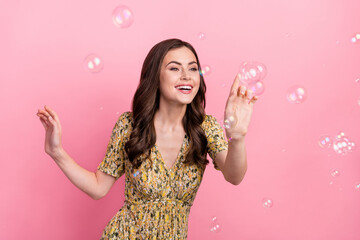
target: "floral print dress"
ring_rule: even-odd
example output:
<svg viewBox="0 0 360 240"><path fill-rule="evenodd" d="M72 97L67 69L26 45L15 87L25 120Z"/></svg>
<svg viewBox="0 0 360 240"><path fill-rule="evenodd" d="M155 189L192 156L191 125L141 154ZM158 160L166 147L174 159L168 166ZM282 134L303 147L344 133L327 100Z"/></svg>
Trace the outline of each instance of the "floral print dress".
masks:
<svg viewBox="0 0 360 240"><path fill-rule="evenodd" d="M107 147L107 151L103 161L99 164L98 169L118 179L125 173L125 201L121 208L108 223L103 232L101 240L127 239L134 240L144 239L149 240L161 239L174 240L183 240L187 239L189 213L202 179L205 168L197 166L186 166L182 163L185 159L185 154L189 147L189 138L185 134L181 149L172 168L167 169L160 153L155 144L152 148L150 157L152 162L148 159L144 160L138 169L134 169L126 154L124 146L130 136L132 129L132 112L124 112L118 119L112 131L111 137ZM215 169L219 170L214 161L216 153L228 149L228 144L225 140L223 130L214 117L210 115L206 115L205 119L201 125L207 138L207 151L212 159ZM139 157L145 159L144 154Z"/></svg>

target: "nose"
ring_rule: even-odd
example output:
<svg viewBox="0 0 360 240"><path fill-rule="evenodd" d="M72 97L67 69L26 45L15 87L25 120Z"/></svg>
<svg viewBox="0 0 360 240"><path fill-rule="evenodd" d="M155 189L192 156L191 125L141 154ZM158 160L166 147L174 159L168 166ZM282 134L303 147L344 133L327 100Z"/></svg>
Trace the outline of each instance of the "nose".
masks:
<svg viewBox="0 0 360 240"><path fill-rule="evenodd" d="M182 72L181 79L187 80L185 79L190 79L189 73L185 70L183 71Z"/></svg>

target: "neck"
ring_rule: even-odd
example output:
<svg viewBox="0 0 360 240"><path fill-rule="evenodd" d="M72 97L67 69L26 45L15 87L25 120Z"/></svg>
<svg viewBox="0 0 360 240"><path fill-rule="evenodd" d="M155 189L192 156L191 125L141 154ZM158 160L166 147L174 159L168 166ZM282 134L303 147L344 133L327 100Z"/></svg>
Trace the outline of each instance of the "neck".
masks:
<svg viewBox="0 0 360 240"><path fill-rule="evenodd" d="M185 114L187 105L165 105L160 103L159 108L155 114L154 118L154 122L155 128L156 128L163 131L170 132L178 131L179 129L183 130L182 120Z"/></svg>

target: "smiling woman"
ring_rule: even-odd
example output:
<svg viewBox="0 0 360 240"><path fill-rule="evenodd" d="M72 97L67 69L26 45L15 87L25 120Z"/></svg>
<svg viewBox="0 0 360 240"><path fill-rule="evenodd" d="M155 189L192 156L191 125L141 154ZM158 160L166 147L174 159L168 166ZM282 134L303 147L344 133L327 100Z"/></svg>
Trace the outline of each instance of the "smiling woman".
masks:
<svg viewBox="0 0 360 240"><path fill-rule="evenodd" d="M239 179L242 179L246 170L246 159L243 138L243 130L248 126L243 124L228 133L234 138L228 148L228 144L224 137L224 132L215 118L205 114L205 98L206 86L201 71L198 57L194 49L189 43L176 39L168 39L157 44L152 48L144 61L139 84L133 98L132 111L122 113L114 126L104 159L100 163L96 173L90 172L79 166L64 150L61 143L61 123L55 111L46 106L45 110L39 110L38 115L46 130L45 150L52 157L72 183L94 199L100 199L106 195L116 180L125 174L125 201L123 206L108 223L103 232L101 239L187 239L189 213L202 179L208 161L207 154L212 158L215 169L222 171L226 180L234 184L239 184ZM227 105L227 112L233 111L236 100L245 105L244 95L237 95L238 84L235 79ZM248 115L239 114L236 119L249 119Z"/></svg>

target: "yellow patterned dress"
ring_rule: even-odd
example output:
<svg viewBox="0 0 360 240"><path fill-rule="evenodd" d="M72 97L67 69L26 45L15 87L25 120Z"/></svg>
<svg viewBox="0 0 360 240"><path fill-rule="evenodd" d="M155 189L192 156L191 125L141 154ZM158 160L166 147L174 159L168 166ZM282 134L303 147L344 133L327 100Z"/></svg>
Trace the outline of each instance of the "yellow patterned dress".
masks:
<svg viewBox="0 0 360 240"><path fill-rule="evenodd" d="M118 179L125 173L125 200L123 206L108 223L103 232L100 240L128 239L161 240L165 239L170 240L183 240L187 239L189 213L202 179L205 168L197 166L186 166L182 163L189 146L189 140L187 135L185 135L182 146L176 161L171 169L167 169L163 160L155 144L151 150L151 156L152 162L147 158L138 169L134 169L125 152L124 145L129 138L132 130L132 112L124 112L119 118L113 129L105 157L98 167L99 170L112 176ZM214 117L207 114L202 125L208 141L207 148L209 154L213 161L215 169L219 170L214 161L216 153L227 149L228 145L225 140L223 130ZM145 159L143 154L142 158Z"/></svg>

